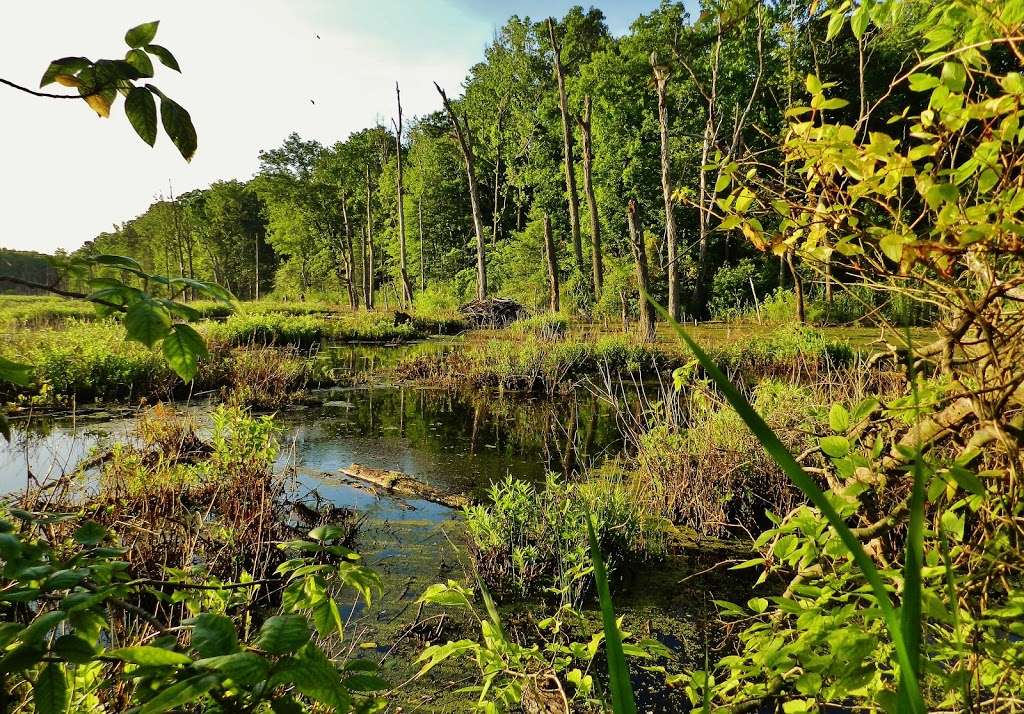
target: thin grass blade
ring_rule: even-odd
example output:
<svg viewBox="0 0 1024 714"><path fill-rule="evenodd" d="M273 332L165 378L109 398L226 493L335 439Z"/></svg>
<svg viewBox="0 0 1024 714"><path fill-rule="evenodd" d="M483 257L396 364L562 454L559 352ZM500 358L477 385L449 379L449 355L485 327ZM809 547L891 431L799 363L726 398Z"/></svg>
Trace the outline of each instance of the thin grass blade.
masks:
<svg viewBox="0 0 1024 714"><path fill-rule="evenodd" d="M611 690L613 710L616 714L637 714L637 709L622 644L621 636L616 619L602 554L596 536L591 514L587 514L588 537L602 616L609 673L609 685Z"/></svg>

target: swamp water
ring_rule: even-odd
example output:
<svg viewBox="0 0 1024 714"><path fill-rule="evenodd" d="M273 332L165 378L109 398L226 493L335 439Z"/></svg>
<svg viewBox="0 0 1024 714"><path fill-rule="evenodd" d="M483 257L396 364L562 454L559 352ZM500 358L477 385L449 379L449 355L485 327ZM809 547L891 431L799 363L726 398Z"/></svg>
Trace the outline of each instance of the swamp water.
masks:
<svg viewBox="0 0 1024 714"><path fill-rule="evenodd" d="M365 386L313 391L315 405L288 407L274 417L282 429L278 469L294 478L294 492L363 514L357 548L382 576L386 591L368 612L354 606L346 640L360 645L364 656L379 656L392 683L404 682L416 669L412 662L427 641L476 637L466 620L442 617L439 608L420 608L416 601L429 584L465 578L470 569L460 543L464 537L461 513L429 501L378 494L339 472L353 464L403 472L443 492L483 498L489 484L509 477L540 482L548 470L567 474L621 452L623 442L612 406L588 390L553 399L490 393L465 394L377 383L378 372L412 350L451 348L451 342L430 342L396 348L339 346L319 355L334 370L341 370ZM701 573L722 560L737 558L736 546L707 540L640 572L626 574L615 595L618 614L626 616L626 629L641 637L656 636L689 663L703 662L706 640L700 623L707 620L714 598L747 600L743 582L722 569ZM110 410L63 417L38 417L14 420L11 443L0 442L0 492L9 493L23 489L30 479L42 484L70 472L97 449L130 437L136 420L129 410ZM409 706L440 711L450 710L451 690L471 684L474 673L441 666L427 679L411 683L402 697ZM541 612L534 602L506 607L509 616L532 624ZM680 711L680 699L658 696L646 702L648 711ZM643 690L664 691L656 675L638 674L639 698ZM185 406L203 427L208 403ZM599 629L599 614L593 613L592 631Z"/></svg>

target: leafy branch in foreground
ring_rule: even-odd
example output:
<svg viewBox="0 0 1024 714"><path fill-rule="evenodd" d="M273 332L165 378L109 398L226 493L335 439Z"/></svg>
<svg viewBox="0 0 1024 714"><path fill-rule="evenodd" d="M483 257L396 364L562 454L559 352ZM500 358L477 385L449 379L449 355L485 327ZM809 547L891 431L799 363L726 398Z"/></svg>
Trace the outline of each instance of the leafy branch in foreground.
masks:
<svg viewBox="0 0 1024 714"><path fill-rule="evenodd" d="M3 79L4 84L36 96L51 98L82 98L100 117L108 118L118 95L125 97L125 112L131 124L142 140L151 146L155 144L158 131L156 98L160 100L160 119L167 134L184 158L189 161L197 149L197 135L188 111L166 95L156 85L143 81L154 77L154 59L170 69L180 72L180 67L174 55L166 48L153 42L159 25L159 20L141 24L128 30L124 39L129 48L123 59L102 59L93 61L85 57L70 56L52 60L40 79L40 88L53 84L78 89L78 95L53 94L34 91Z"/></svg>

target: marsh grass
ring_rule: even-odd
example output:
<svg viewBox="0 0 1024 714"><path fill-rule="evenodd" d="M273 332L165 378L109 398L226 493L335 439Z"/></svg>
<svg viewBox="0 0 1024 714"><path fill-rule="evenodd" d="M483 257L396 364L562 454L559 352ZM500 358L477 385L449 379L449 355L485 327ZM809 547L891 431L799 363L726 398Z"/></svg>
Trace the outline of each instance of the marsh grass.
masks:
<svg viewBox="0 0 1024 714"><path fill-rule="evenodd" d="M600 543L612 568L623 568L659 558L665 553L667 545L664 524L660 519L650 516L629 487L612 477L567 481L550 474L542 486L509 478L492 486L488 493L489 503L467 508L466 515L470 557L476 574L491 592L500 599L546 595L565 605L577 604L592 585L586 523L588 512L593 514Z"/></svg>

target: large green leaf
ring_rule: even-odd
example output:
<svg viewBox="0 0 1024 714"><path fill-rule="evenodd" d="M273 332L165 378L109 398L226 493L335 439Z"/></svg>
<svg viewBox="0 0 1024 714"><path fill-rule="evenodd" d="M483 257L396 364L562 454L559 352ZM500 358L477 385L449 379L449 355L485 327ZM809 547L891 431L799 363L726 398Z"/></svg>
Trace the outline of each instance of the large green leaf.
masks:
<svg viewBox="0 0 1024 714"><path fill-rule="evenodd" d="M70 77L86 67L90 66L93 63L88 59L84 57L65 57L51 62L41 79L40 84L40 88L56 81L58 76Z"/></svg>
<svg viewBox="0 0 1024 714"><path fill-rule="evenodd" d="M207 658L231 654L237 650L238 645L235 627L231 619L225 616L212 613L203 613L196 617L192 634L192 646L201 657Z"/></svg>
<svg viewBox="0 0 1024 714"><path fill-rule="evenodd" d="M180 67L174 55L168 50L162 46L154 44L148 44L143 47L147 52L155 56L167 67L176 71L181 72Z"/></svg>
<svg viewBox="0 0 1024 714"><path fill-rule="evenodd" d="M33 690L33 700L37 714L63 714L67 711L70 698L68 684L62 668L59 664L51 662L44 667L34 683Z"/></svg>
<svg viewBox="0 0 1024 714"><path fill-rule="evenodd" d="M163 690L141 708L140 714L159 714L196 700L201 697L220 682L220 674L211 673L191 677L182 681Z"/></svg>
<svg viewBox="0 0 1024 714"><path fill-rule="evenodd" d="M6 381L21 386L27 386L31 383L34 371L34 367L32 365L17 363L0 356L0 381Z"/></svg>
<svg viewBox="0 0 1024 714"><path fill-rule="evenodd" d="M661 305L645 295L657 311L666 319L693 354L736 412L742 419L770 456L789 478L823 514L836 532L870 586L875 600L882 614L895 648L900 668L902 710L913 714L924 714L925 710L919 684L917 668L904 634L900 616L892 602L891 596L871 558L824 493L744 397L713 361Z"/></svg>
<svg viewBox="0 0 1024 714"><path fill-rule="evenodd" d="M163 354L171 368L185 381L191 381L195 375L198 367L198 360L207 356L208 352L203 338L191 327L181 323L173 325L163 342Z"/></svg>
<svg viewBox="0 0 1024 714"><path fill-rule="evenodd" d="M152 62L148 54L142 50L138 49L131 49L126 53L125 62L131 66L136 72L138 78L148 78L153 76L154 70Z"/></svg>
<svg viewBox="0 0 1024 714"><path fill-rule="evenodd" d="M148 347L152 347L167 335L171 325L171 316L165 308L152 300L141 300L129 306L124 322L127 338L140 342Z"/></svg>
<svg viewBox="0 0 1024 714"><path fill-rule="evenodd" d="M149 666L169 666L189 664L193 661L187 655L163 648L151 646L137 646L108 650L103 653L104 657L119 660L133 664Z"/></svg>
<svg viewBox="0 0 1024 714"><path fill-rule="evenodd" d="M160 113L163 126L167 134L178 149L183 158L187 161L191 160L197 148L197 135L188 111L176 102L168 97L161 95Z"/></svg>
<svg viewBox="0 0 1024 714"><path fill-rule="evenodd" d="M601 610L609 672L609 687L612 693L612 703L615 714L637 714L637 708L629 675L628 667L622 645L622 638L615 615L602 554L595 532L592 516L587 514L587 528L590 551Z"/></svg>
<svg viewBox="0 0 1024 714"><path fill-rule="evenodd" d="M157 113L155 99L150 91L142 87L134 87L129 93L125 103L125 112L131 124L141 138L151 147L155 144L157 133Z"/></svg>
<svg viewBox="0 0 1024 714"><path fill-rule="evenodd" d="M159 21L152 21L135 26L126 32L125 41L130 47L135 48L141 47L150 43L154 39L159 25Z"/></svg>
<svg viewBox="0 0 1024 714"><path fill-rule="evenodd" d="M207 658L195 661L195 666L203 668L215 670L239 685L255 684L266 679L269 672L269 664L263 657L251 652L236 652L238 653Z"/></svg>
<svg viewBox="0 0 1024 714"><path fill-rule="evenodd" d="M306 619L298 615L280 615L268 618L261 628L259 638L257 643L260 648L272 654L290 654L295 652L311 638L311 632Z"/></svg>

